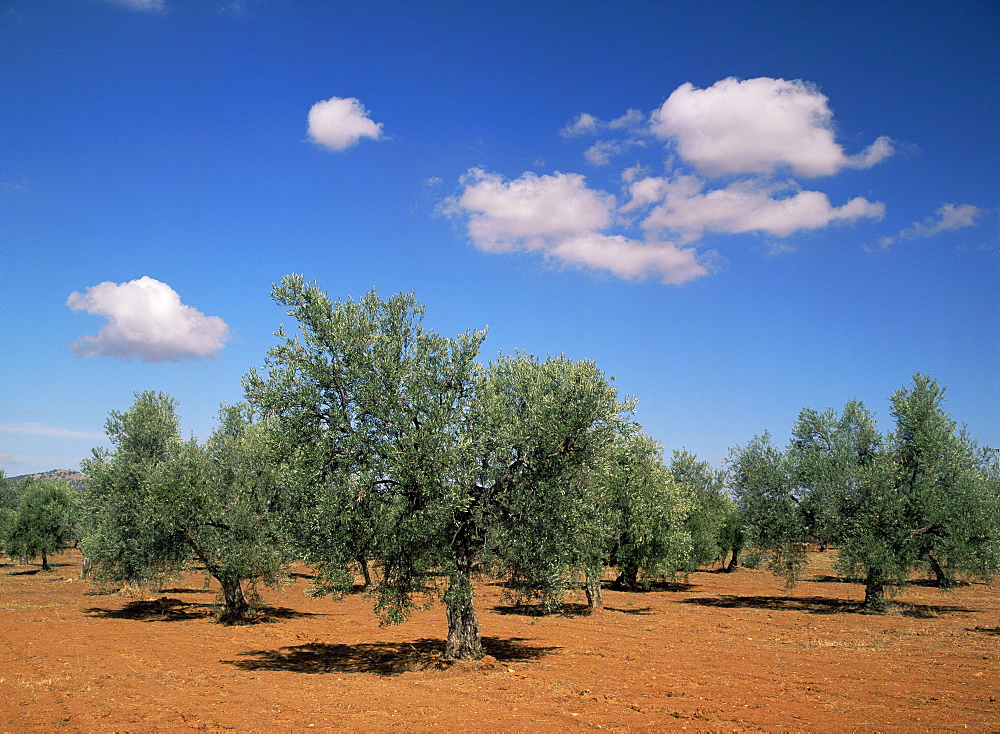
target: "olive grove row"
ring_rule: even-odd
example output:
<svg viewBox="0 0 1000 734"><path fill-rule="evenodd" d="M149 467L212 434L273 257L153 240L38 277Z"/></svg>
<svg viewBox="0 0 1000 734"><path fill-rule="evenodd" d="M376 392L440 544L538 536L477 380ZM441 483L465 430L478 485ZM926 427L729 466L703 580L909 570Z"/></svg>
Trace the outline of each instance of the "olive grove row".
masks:
<svg viewBox="0 0 1000 734"><path fill-rule="evenodd" d="M482 363L477 359L485 330L445 337L423 327L423 309L410 294L383 299L373 291L359 300L333 301L315 285L290 275L274 288L273 296L298 323L293 335L280 330L262 369L244 377L245 403L222 407L218 427L205 442L180 437L175 401L165 393L141 392L128 410L111 412L105 428L113 449L96 449L83 466L87 488L78 496L67 488L40 481L5 495L1 529L7 553L33 557L77 537L97 582L146 584L164 580L197 560L222 587L222 622L240 622L252 615L257 585L279 585L294 561L315 569L314 594L343 595L360 575L382 622L398 622L433 599L443 599L448 623L445 657L474 660L483 654L474 600L476 578L502 579L516 599L558 608L569 594L582 591L592 612L601 608L601 580L610 566L625 589L660 576L686 573L717 560L735 569L744 544L762 553L769 567L793 583L803 568L805 542L838 546L841 572L866 584L866 606L879 610L916 569L927 568L944 588L970 578L987 579L1000 568L1000 471L995 457L962 433L943 409L943 389L923 374L891 397L896 430L883 437L865 406L851 401L841 412L802 410L786 449L777 448L766 434L732 450L724 471L680 450L666 464L662 450L632 419L633 400L623 399L593 362L517 354Z"/></svg>

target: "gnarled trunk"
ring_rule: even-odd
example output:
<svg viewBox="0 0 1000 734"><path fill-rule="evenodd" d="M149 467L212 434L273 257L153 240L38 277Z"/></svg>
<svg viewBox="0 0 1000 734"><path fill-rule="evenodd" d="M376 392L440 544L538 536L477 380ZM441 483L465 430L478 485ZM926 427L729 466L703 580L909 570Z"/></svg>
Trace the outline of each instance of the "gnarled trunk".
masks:
<svg viewBox="0 0 1000 734"><path fill-rule="evenodd" d="M484 656L478 619L473 602L473 591L471 582L472 555L469 547L470 543L465 532L460 532L456 538L456 567L451 578L450 586L445 595L445 600L448 622L448 637L443 658L469 661L478 660Z"/></svg>
<svg viewBox="0 0 1000 734"><path fill-rule="evenodd" d="M880 574L871 572L866 576L865 595L865 599L862 607L868 611L877 612L883 612L886 608L886 586L884 577Z"/></svg>
<svg viewBox="0 0 1000 734"><path fill-rule="evenodd" d="M217 577L222 587L224 603L224 609L218 620L225 624L237 624L246 620L249 612L249 605L246 600L243 592L241 579L222 574Z"/></svg>
<svg viewBox="0 0 1000 734"><path fill-rule="evenodd" d="M929 563L936 577L936 582L939 588L946 589L952 588L958 584L953 580L947 573L934 556L928 553L927 555Z"/></svg>
<svg viewBox="0 0 1000 734"><path fill-rule="evenodd" d="M724 566L724 572L734 572L739 566L739 555L740 549L734 547L732 550L732 556L728 564Z"/></svg>
<svg viewBox="0 0 1000 734"><path fill-rule="evenodd" d="M623 564L620 568L620 573L614 583L614 588L618 590L634 590L638 584L639 567L632 564Z"/></svg>
<svg viewBox="0 0 1000 734"><path fill-rule="evenodd" d="M43 549L41 551L42 571L50 571L51 569L48 559L47 552Z"/></svg>
<svg viewBox="0 0 1000 734"><path fill-rule="evenodd" d="M363 578L363 588L366 590L370 589L372 585L372 580L371 573L368 561L366 557L360 554L356 559L360 566Z"/></svg>
<svg viewBox="0 0 1000 734"><path fill-rule="evenodd" d="M587 614L593 614L603 610L602 575L599 571L587 571L585 579L585 591L587 602Z"/></svg>

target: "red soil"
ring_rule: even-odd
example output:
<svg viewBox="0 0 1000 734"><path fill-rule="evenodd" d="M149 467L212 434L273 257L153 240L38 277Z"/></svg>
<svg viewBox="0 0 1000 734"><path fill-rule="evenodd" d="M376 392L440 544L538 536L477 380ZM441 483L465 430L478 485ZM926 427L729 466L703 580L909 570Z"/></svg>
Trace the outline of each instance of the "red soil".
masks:
<svg viewBox="0 0 1000 734"><path fill-rule="evenodd" d="M863 588L831 578L830 554L813 553L807 579L789 592L767 572L743 569L733 574L699 572L683 582L642 593L605 592L606 612L590 617L576 615L536 616L505 606L498 586L480 584L476 598L488 658L476 664L442 662L444 612L437 604L399 627L379 628L366 599L358 593L341 602L306 597L301 576L281 593L269 593L267 622L226 628L208 618L217 595L192 574L142 598L103 594L78 579L78 556L57 556L54 572L39 572L37 566L0 566L0 732L390 730L541 731L589 729L755 731L1000 731L1000 584L967 586L947 595L925 585L915 585L899 597L894 611L881 616L856 612Z"/></svg>

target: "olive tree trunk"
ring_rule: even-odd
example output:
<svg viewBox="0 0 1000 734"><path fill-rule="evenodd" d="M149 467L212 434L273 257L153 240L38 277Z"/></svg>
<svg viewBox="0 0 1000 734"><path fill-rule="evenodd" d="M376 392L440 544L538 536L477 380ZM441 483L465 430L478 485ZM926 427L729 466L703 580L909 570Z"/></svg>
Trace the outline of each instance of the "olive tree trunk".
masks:
<svg viewBox="0 0 1000 734"><path fill-rule="evenodd" d="M875 572L869 572L866 578L865 587L865 599L861 608L874 612L884 612L886 608L886 585L884 577L880 574Z"/></svg>
<svg viewBox="0 0 1000 734"><path fill-rule="evenodd" d="M363 577L363 586L364 590L369 590L372 585L372 578L370 568L367 557L360 555L357 558Z"/></svg>
<svg viewBox="0 0 1000 734"><path fill-rule="evenodd" d="M443 658L469 661L480 660L484 655L478 618L473 602L473 591L471 581L471 556L466 539L462 538L456 551L456 568L452 575L450 585L445 595L445 600L448 623L448 636Z"/></svg>
<svg viewBox="0 0 1000 734"><path fill-rule="evenodd" d="M587 607L586 614L592 614L597 613L603 610L602 573L598 571L587 571L585 579L585 591L587 602Z"/></svg>
<svg viewBox="0 0 1000 734"><path fill-rule="evenodd" d="M218 620L224 624L237 624L247 620L250 607L246 600L243 592L241 579L222 574L216 577L221 584L224 602L224 609Z"/></svg>

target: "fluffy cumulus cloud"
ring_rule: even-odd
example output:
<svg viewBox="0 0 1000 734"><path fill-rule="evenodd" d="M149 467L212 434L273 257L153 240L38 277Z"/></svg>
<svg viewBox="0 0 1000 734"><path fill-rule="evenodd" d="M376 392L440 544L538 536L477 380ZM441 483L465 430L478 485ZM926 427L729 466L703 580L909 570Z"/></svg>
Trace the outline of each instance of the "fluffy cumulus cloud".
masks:
<svg viewBox="0 0 1000 734"><path fill-rule="evenodd" d="M883 237L879 240L879 244L884 250L898 241L931 237L941 232L974 226L978 218L984 212L981 208L967 204L957 205L950 203L946 203L937 210L934 215L914 223L894 236Z"/></svg>
<svg viewBox="0 0 1000 734"><path fill-rule="evenodd" d="M613 223L616 202L614 196L588 187L582 175L559 173L539 176L529 172L514 180L507 180L497 174L473 168L462 180L463 192L446 203L445 210L450 214L466 218L470 239L480 249L490 252L539 251L552 262L607 271L627 279L655 276L669 283L681 283L704 274L708 271L698 260L694 249L678 247L674 243L658 241L640 241L605 232Z"/></svg>
<svg viewBox="0 0 1000 734"><path fill-rule="evenodd" d="M606 167L627 153L648 159L620 172L621 197L592 187L577 173L525 174L513 180L481 169L470 170L460 181L460 191L445 203L444 210L465 223L472 244L487 252L538 252L552 262L610 272L627 279L654 277L677 285L708 274L718 254L704 249L705 236L757 234L768 238L767 249L772 253L796 250L781 240L800 232L819 231L830 226L882 219L885 205L859 196L833 203L825 192L802 186L795 178L814 179L833 175L845 169L867 169L893 154L893 142L883 135L859 152L848 153L836 140L834 119L827 97L807 81L761 78L745 80L724 79L702 90L687 82L673 91L661 106L648 115L634 109L609 121L583 111L558 132L566 139L588 139L582 157L593 166ZM917 224L897 237L915 237L974 217L976 213L956 208L939 212L939 220ZM658 148L667 155L650 165L650 153Z"/></svg>
<svg viewBox="0 0 1000 734"><path fill-rule="evenodd" d="M357 98L332 98L315 103L308 113L308 136L314 143L335 151L342 151L358 143L361 138L379 139L383 137L382 124L374 122L370 117L369 112Z"/></svg>
<svg viewBox="0 0 1000 734"><path fill-rule="evenodd" d="M686 83L675 90L652 116L651 130L659 138L672 141L682 159L703 173L714 176L751 173L766 174L786 169L805 177L829 176L847 167L864 168L873 166L894 152L888 137L880 137L867 149L854 156L847 155L836 141L828 99L813 86L804 82L763 77L741 81L734 78L724 79L703 90Z"/></svg>
<svg viewBox="0 0 1000 734"><path fill-rule="evenodd" d="M84 356L108 356L126 359L136 358L150 362L178 361L216 356L228 339L228 326L221 318L205 315L181 302L179 295L168 285L145 275L139 279L120 284L105 282L69 296L66 303L71 310L82 311L105 318L107 322L96 335L83 336L71 345L77 353Z"/></svg>
<svg viewBox="0 0 1000 734"><path fill-rule="evenodd" d="M758 232L784 238L797 231L819 229L838 222L852 222L862 218L880 219L884 213L884 205L857 197L838 207L833 207L824 192L800 190L792 183L776 184L760 180L739 181L721 189L704 191L704 182L693 176L685 176L671 181L655 178L641 179L631 184L633 198L623 208L630 211L657 202L642 220L642 227L652 231L670 231L686 242L697 240L706 232L735 234L749 232Z"/></svg>

